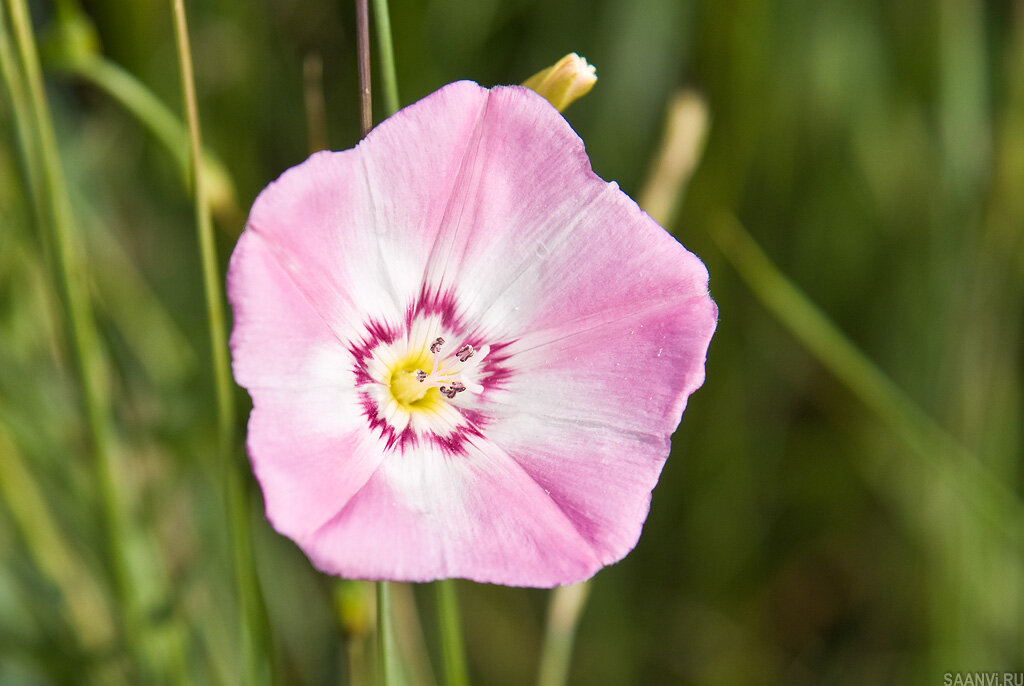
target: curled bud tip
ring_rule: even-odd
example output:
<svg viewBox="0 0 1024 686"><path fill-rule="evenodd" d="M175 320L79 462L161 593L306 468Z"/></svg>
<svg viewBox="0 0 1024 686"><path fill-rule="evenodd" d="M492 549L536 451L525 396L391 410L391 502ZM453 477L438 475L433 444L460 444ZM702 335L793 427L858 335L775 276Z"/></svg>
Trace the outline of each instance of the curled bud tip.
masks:
<svg viewBox="0 0 1024 686"><path fill-rule="evenodd" d="M570 53L553 65L537 73L525 81L522 85L535 91L544 97L560 111L564 111L570 104L590 91L597 79L595 67L588 64L586 60L575 53Z"/></svg>

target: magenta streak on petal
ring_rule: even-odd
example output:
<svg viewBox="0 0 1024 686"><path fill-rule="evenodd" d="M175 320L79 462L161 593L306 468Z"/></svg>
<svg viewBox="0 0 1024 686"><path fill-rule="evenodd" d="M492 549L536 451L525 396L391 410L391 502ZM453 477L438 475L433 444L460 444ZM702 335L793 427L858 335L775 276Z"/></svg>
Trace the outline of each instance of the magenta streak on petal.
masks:
<svg viewBox="0 0 1024 686"><path fill-rule="evenodd" d="M461 317L458 311L456 299L451 289L441 290L441 287L429 287L424 283L417 299L407 307L405 320L407 328L410 328L417 317L432 316L439 316L444 327L448 330L461 333L465 328Z"/></svg>
<svg viewBox="0 0 1024 686"><path fill-rule="evenodd" d="M481 347L485 342L470 336L464 336L456 298L450 292L440 293L439 289L423 285L420 296L406 307L405 334L384 323L371 318L364 324L366 335L346 346L352 357L357 389L378 383L369 373L368 365L378 345L390 345L410 331L416 320L425 317L438 317L445 329L459 337L459 343ZM442 435L428 431L420 435L410 425L398 431L381 416L377 401L365 391L360 391L362 414L372 430L383 440L386 451L408 452L423 444L433 445L447 455L465 455L469 437L483 438L482 428L490 422L486 413L456 404L452 405L466 423L449 427L450 433ZM480 381L486 390L500 387L510 374L506 363L510 356L501 352L511 344L507 342L491 345L491 352L480 367Z"/></svg>
<svg viewBox="0 0 1024 686"><path fill-rule="evenodd" d="M471 424L463 427L458 427L450 434L446 436L442 436L435 434L427 434L427 440L436 447L440 448L443 454L450 456L463 456L467 455L468 443L471 437L482 438L485 436L478 427Z"/></svg>
<svg viewBox="0 0 1024 686"><path fill-rule="evenodd" d="M367 395L363 394L362 406L363 410L363 415L367 420L372 431L377 431L379 437L385 441L385 450L389 452L396 447L415 446L415 432L408 426L400 433L396 432L394 428L379 416L377 403Z"/></svg>
<svg viewBox="0 0 1024 686"><path fill-rule="evenodd" d="M399 334L385 323L371 319L363 324L368 335L358 341L350 343L347 348L352 355L355 362L356 387L374 382L367 370L367 362L370 358L375 347L381 344L392 344Z"/></svg>
<svg viewBox="0 0 1024 686"><path fill-rule="evenodd" d="M451 433L444 435L439 435L432 432L418 434L409 426L399 432L379 416L377 403L364 393L362 403L363 415L367 420L372 431L378 432L378 436L385 441L384 447L387 452L408 452L423 444L433 445L449 456L466 456L467 441L472 437L483 438L484 435L478 425L487 422L486 415L480 412L456 408L468 423L465 425L453 427Z"/></svg>
<svg viewBox="0 0 1024 686"><path fill-rule="evenodd" d="M502 343L491 344L491 349L482 366L484 371L481 376L481 383L488 389L501 388L512 373L507 363L511 356L502 352L517 341L511 341Z"/></svg>

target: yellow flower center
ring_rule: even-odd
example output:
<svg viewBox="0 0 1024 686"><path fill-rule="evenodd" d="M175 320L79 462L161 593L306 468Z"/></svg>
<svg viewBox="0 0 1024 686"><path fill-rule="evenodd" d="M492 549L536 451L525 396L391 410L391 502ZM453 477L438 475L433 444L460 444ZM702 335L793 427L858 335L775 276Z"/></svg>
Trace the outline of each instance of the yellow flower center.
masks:
<svg viewBox="0 0 1024 686"><path fill-rule="evenodd" d="M410 415L443 414L447 406L446 399L451 400L461 393L478 394L484 389L475 376L478 365L489 353L489 346L484 344L479 351L469 344L464 344L459 347L449 345L445 354L445 338L436 336L428 347L424 342L393 346L382 350L376 357L382 373L376 378L390 396L383 399L382 411L384 418L405 417L401 421L408 422Z"/></svg>
<svg viewBox="0 0 1024 686"><path fill-rule="evenodd" d="M437 387L421 382L418 378L416 372L420 370L430 370L432 365L432 358L427 350L423 349L399 360L391 367L388 382L389 389L396 402L406 410L429 410L436 409L441 403L441 396Z"/></svg>

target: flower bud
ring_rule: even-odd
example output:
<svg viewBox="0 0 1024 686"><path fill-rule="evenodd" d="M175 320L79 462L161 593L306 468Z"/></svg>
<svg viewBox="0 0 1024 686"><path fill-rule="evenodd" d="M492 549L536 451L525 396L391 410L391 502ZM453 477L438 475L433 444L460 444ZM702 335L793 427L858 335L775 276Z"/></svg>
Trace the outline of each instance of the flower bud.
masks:
<svg viewBox="0 0 1024 686"><path fill-rule="evenodd" d="M344 635L350 639L357 639L372 630L375 624L374 609L374 604L372 596L372 585L365 581L349 580L340 580L334 585L333 593L336 615Z"/></svg>
<svg viewBox="0 0 1024 686"><path fill-rule="evenodd" d="M570 104L590 91L597 80L595 67L588 64L586 60L575 53L570 53L552 66L541 71L526 80L522 85L535 91L544 97L560 111L564 111Z"/></svg>

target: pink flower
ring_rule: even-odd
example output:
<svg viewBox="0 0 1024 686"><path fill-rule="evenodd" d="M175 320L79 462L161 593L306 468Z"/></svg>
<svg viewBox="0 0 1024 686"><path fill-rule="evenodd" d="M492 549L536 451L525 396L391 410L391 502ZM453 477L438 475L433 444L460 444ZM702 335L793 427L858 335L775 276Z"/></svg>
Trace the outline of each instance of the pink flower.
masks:
<svg viewBox="0 0 1024 686"><path fill-rule="evenodd" d="M352 578L423 581L453 576L512 585L549 586L577 581L622 558L636 543L687 397L703 383L705 355L718 313L708 294L706 268L617 188L594 175L581 141L555 109L533 92L517 86L486 89L461 81L447 86L381 123L353 150L319 153L282 175L259 195L229 265L228 290L236 319L231 341L235 377L253 396L247 447L274 528L293 539L322 571Z"/></svg>

